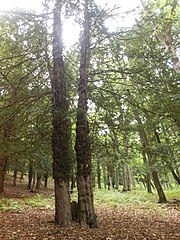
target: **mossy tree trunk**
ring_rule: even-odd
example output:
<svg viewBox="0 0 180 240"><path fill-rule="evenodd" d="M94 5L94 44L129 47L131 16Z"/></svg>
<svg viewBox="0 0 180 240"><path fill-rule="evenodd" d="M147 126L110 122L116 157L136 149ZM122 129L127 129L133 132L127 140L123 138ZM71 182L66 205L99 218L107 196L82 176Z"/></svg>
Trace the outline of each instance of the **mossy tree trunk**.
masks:
<svg viewBox="0 0 180 240"><path fill-rule="evenodd" d="M79 93L77 114L76 133L76 141L75 145L77 164L77 177L78 199L78 203L79 211L78 215L80 224L85 227L96 227L96 216L95 214L94 203L92 185L92 175L91 152L91 147L89 125L87 115L88 86L88 79L89 75L88 75L90 60L90 17L89 6L90 2L89 0L85 0L84 5L84 28L81 39L80 65L80 69L79 70L80 74L79 81Z"/></svg>
<svg viewBox="0 0 180 240"><path fill-rule="evenodd" d="M63 57L62 29L61 12L63 1L59 0L56 0L54 11L53 39L53 71L51 80L52 88L52 142L53 164L53 174L55 190L55 224L63 226L67 226L71 224L71 213L70 200L69 185L71 165L70 142L70 127L68 115L67 85L65 74L65 69Z"/></svg>

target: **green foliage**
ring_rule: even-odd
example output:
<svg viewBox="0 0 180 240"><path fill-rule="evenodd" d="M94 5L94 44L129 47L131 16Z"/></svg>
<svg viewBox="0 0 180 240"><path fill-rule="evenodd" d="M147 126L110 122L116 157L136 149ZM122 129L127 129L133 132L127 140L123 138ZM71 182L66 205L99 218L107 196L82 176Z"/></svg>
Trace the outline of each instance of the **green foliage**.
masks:
<svg viewBox="0 0 180 240"><path fill-rule="evenodd" d="M95 201L96 205L104 204L108 206L118 207L129 206L144 208L149 208L153 209L156 208L158 199L157 194L150 194L146 192L148 191L142 190L136 190L129 192L122 192L115 190L111 191L103 190L96 190L95 193ZM167 194L167 198L168 200L173 199L177 199L180 195L180 189L178 188L176 189L170 190L166 190L165 193Z"/></svg>
<svg viewBox="0 0 180 240"><path fill-rule="evenodd" d="M25 204L26 205L31 206L36 208L37 206L37 208L40 207L44 207L48 209L52 209L53 207L53 206L52 202L53 198L52 196L48 198L46 198L39 194L38 193L35 197L31 198L26 198L24 202Z"/></svg>
<svg viewBox="0 0 180 240"><path fill-rule="evenodd" d="M11 199L6 198L2 198L1 200L0 198L0 210L5 211L16 211L21 209L21 207L19 203L18 202Z"/></svg>

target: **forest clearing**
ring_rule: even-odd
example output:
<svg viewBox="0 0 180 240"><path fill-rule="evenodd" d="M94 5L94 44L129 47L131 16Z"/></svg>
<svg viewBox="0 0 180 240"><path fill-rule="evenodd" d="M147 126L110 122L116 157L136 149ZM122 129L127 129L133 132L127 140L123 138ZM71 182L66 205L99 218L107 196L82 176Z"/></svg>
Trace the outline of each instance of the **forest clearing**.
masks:
<svg viewBox="0 0 180 240"><path fill-rule="evenodd" d="M0 224L1 228L0 235L0 239L5 240L26 240L31 239L42 240L55 239L64 240L68 239L73 240L151 240L179 240L180 236L180 201L172 201L172 198L178 200L177 196L180 196L180 189L172 190L167 191L169 201L171 199L170 203L164 204L157 204L157 198L156 194L150 196L142 190L138 190L130 193L126 192L125 193L115 190L95 190L95 199L96 213L98 216L98 228L81 228L78 223L74 223L71 227L67 228L56 226L54 222L54 192L52 187L48 188L43 188L35 192L30 192L25 184L21 185L13 186L10 183L6 185L5 190L4 198L0 199ZM71 198L76 199L78 193L75 193Z"/></svg>

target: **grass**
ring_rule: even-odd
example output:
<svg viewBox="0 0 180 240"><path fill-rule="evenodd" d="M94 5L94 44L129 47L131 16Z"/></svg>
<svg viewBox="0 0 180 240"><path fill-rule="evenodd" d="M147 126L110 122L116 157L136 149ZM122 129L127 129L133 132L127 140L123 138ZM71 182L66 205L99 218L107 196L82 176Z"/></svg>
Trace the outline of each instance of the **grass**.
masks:
<svg viewBox="0 0 180 240"><path fill-rule="evenodd" d="M53 197L51 196L47 198L46 198L39 194L38 194L32 198L27 198L25 199L24 204L30 206L39 208L40 207L44 207L48 209L53 209L53 202L52 204Z"/></svg>
<svg viewBox="0 0 180 240"><path fill-rule="evenodd" d="M94 193L95 205L98 206L102 204L109 207L120 208L128 207L131 208L135 208L148 209L153 211L157 209L160 205L156 204L158 201L158 197L156 191L152 194L148 194L145 190L134 190L130 192L124 192L116 190L111 190L109 191L105 189L100 189L102 190L95 189ZM54 194L46 198L38 193L35 197L25 198L20 201L14 199L4 198L0 198L0 210L9 211L16 211L21 209L26 206L30 206L34 208L40 208L42 207L48 209L54 209ZM176 189L165 190L165 194L168 200L172 199L176 199L180 197L180 188L177 187ZM74 190L73 194L71 194L71 201L77 201L77 190Z"/></svg>
<svg viewBox="0 0 180 240"><path fill-rule="evenodd" d="M154 190L154 193L152 194L147 193L146 190L134 190L130 192L124 192L116 190L107 191L106 189L101 189L103 190L95 190L94 194L95 196L95 200L96 204L103 203L107 203L111 204L115 203L130 204L141 204L147 202L154 204L156 204L158 200L158 196L156 192ZM175 189L165 190L165 194L168 200L173 199L179 198L180 196L180 188Z"/></svg>
<svg viewBox="0 0 180 240"><path fill-rule="evenodd" d="M97 206L102 204L106 205L110 207L127 207L127 206L135 208L137 207L139 208L156 210L159 206L160 205L156 204L158 201L158 196L156 192L154 191L153 195L148 193L144 190L134 190L130 192L123 192L115 190L108 191L106 190L95 190L94 194L95 196L95 205ZM165 194L168 200L172 199L176 199L180 197L180 188L175 189L165 190Z"/></svg>

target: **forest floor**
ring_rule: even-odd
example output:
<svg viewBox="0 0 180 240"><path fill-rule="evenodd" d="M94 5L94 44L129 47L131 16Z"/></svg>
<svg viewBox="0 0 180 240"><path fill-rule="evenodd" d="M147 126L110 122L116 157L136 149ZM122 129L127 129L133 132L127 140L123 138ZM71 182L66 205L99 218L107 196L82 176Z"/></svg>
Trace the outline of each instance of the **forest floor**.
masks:
<svg viewBox="0 0 180 240"><path fill-rule="evenodd" d="M96 211L98 218L98 228L92 229L86 229L82 228L77 224L72 224L72 226L68 228L59 227L54 225L53 193L53 189L43 189L36 193L29 192L26 188L26 186L18 186L14 187L9 184L5 186L5 191L4 196L0 196L0 203L2 206L3 200L6 207L0 209L0 240L28 240L32 239L41 240L55 239L64 240L142 240L180 240L180 212L179 203L175 204L171 204L159 205L159 211L147 208L135 207L126 205L122 206L108 206L108 204L96 204ZM51 203L49 205L49 199L51 199Z"/></svg>

